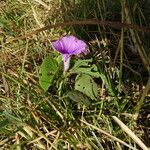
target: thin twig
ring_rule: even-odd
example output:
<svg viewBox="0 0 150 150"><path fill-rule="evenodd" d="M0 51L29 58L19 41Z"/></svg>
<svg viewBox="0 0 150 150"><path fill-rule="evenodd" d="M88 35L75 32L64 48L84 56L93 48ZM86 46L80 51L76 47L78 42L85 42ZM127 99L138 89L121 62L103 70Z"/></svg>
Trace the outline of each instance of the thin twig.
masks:
<svg viewBox="0 0 150 150"><path fill-rule="evenodd" d="M24 39L40 32L53 28L68 26L79 25L99 25L103 26L104 25L119 29L122 28L132 29L140 32L148 32L146 33L150 32L150 27L145 27L137 25L125 23L117 22L108 21L102 20L104 21L96 20L85 20L81 21L77 20L72 20L74 21L62 22L64 23L51 24L47 26L40 28L28 33L25 35L16 37L16 38L11 39L6 42L6 44L23 39Z"/></svg>
<svg viewBox="0 0 150 150"><path fill-rule="evenodd" d="M148 150L148 149L144 143L130 130L124 123L115 116L112 116L112 117L115 121L121 128L121 129L127 133L140 147L144 150Z"/></svg>
<svg viewBox="0 0 150 150"><path fill-rule="evenodd" d="M124 145L125 146L126 146L131 149L133 150L137 150L136 149L125 142L114 136L99 128L91 124L90 124L87 122L83 120L79 120L88 126L102 133L103 134L104 134L109 137L118 142Z"/></svg>
<svg viewBox="0 0 150 150"><path fill-rule="evenodd" d="M145 88L142 94L140 99L137 104L135 108L135 112L134 119L137 120L138 116L142 106L143 106L145 98L148 94L148 93L150 90L150 75L149 78Z"/></svg>

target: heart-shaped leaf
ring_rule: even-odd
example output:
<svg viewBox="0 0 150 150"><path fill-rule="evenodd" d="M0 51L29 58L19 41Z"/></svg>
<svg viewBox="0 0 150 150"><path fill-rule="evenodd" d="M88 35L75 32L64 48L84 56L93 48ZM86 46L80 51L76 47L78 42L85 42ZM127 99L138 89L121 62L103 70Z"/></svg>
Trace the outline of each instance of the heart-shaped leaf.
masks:
<svg viewBox="0 0 150 150"><path fill-rule="evenodd" d="M84 74L90 75L90 76L98 78L100 77L100 74L99 73L96 65L92 65L90 64L92 61L92 59L87 59L89 60L80 60L76 61L74 65L70 71L70 73L81 74L81 73Z"/></svg>
<svg viewBox="0 0 150 150"><path fill-rule="evenodd" d="M74 101L78 102L79 103L83 104L87 106L90 106L91 102L90 104L90 99L84 94L76 90L72 91L69 91L67 94L68 97Z"/></svg>
<svg viewBox="0 0 150 150"><path fill-rule="evenodd" d="M79 60L75 61L75 63L71 70L72 71L76 70L77 68L85 66L89 66L89 63L93 62L92 61L92 59L88 59L84 60Z"/></svg>
<svg viewBox="0 0 150 150"><path fill-rule="evenodd" d="M77 90L83 93L92 99L96 99L96 98L98 95L98 89L97 85L94 81L90 75L84 74L80 74L82 75L78 75L75 82L75 90Z"/></svg>
<svg viewBox="0 0 150 150"><path fill-rule="evenodd" d="M49 90L48 89L52 83L54 77L58 69L58 64L57 62L53 57L49 56L44 59L39 71L39 83L43 90L45 91Z"/></svg>

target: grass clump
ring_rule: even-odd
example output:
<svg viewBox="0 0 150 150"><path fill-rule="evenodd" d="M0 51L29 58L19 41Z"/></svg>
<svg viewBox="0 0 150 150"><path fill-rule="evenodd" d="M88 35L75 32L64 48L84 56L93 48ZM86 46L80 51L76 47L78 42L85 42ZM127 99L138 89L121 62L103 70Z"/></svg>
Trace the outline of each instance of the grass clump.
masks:
<svg viewBox="0 0 150 150"><path fill-rule="evenodd" d="M69 149L137 149L141 148L146 150L149 145L149 127L150 123L149 118L149 107L150 99L149 95L150 87L149 70L150 72L149 49L149 34L145 32L139 32L133 28L118 28L117 22L142 26L148 29L149 20L148 1L141 2L124 0L125 1L94 0L61 1L21 0L7 0L1 2L0 15L0 111L0 145L1 149ZM71 62L70 71L64 76L62 69L62 62L59 54L52 49L51 42L61 36L68 34L72 34L87 41L90 53L86 56L74 57ZM40 86L39 81L40 67L44 58L50 55L58 63L58 67L50 86L45 93ZM113 21L117 27L95 24L91 25L87 24L68 26L59 23L68 22L66 21L76 22L76 20L88 20L88 19ZM55 28L44 30L44 27L50 24L56 24ZM39 28L43 30L35 30Z"/></svg>

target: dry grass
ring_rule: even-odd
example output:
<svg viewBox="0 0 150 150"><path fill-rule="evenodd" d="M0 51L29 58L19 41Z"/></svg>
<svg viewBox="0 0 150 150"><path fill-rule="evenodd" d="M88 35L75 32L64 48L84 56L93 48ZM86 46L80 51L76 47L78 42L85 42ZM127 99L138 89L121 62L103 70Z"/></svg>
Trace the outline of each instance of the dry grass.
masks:
<svg viewBox="0 0 150 150"><path fill-rule="evenodd" d="M150 88L149 84L150 58L149 60L150 52L149 35L146 31L150 30L147 25L150 21L148 17L149 12L147 8L149 2L121 1L114 2L107 0L96 1L90 0L65 1L55 0L50 1L48 0L7 0L0 2L0 98L0 147L5 150L10 149L61 149L116 149L123 150L127 147L131 149L139 149L140 144L132 137L138 137L147 145L142 149L146 149L149 144L149 122L149 113L150 99L149 94ZM63 83L60 73L54 84L47 93L43 92L38 83L38 71L44 57L49 54L56 55L51 46L51 41L56 39L61 36L68 34L73 34L89 42L90 50L90 54L83 59L92 58L92 64L96 64L101 75L99 79L94 79L98 85L100 91L97 99L92 101L91 106L87 107L84 105L73 101L65 96L65 92L71 87L74 81L74 76L71 76L69 86L63 89L58 89L59 83ZM134 131L134 136L124 132L112 118L112 116L116 116L124 122L124 126ZM93 21L92 23L87 19L97 19L102 22ZM77 22L74 20L80 20L84 22ZM57 93L63 93L62 95Z"/></svg>

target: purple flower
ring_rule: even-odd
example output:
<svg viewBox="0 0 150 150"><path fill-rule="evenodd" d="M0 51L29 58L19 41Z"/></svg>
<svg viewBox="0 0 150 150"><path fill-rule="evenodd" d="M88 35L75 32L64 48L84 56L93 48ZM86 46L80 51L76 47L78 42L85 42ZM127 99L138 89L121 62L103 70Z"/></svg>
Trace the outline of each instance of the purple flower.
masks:
<svg viewBox="0 0 150 150"><path fill-rule="evenodd" d="M65 36L63 37L58 40L54 42L52 42L53 47L62 54L62 58L64 62L64 71L67 71L69 68L70 63L70 59L72 55L77 55L81 53L87 53L87 45L84 41L80 40L77 38L73 36Z"/></svg>

